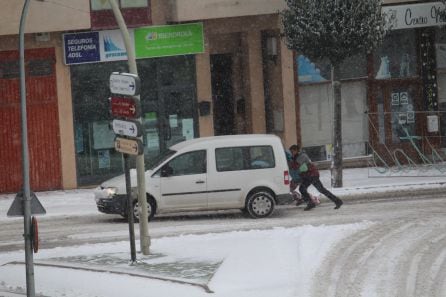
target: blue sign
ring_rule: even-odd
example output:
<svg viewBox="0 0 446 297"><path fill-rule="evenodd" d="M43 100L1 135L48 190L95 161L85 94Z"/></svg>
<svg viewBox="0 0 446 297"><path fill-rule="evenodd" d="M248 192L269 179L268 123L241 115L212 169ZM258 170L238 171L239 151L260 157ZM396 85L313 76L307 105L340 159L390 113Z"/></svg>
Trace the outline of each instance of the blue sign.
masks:
<svg viewBox="0 0 446 297"><path fill-rule="evenodd" d="M84 33L64 34L65 64L75 64L93 62L100 62L99 32L86 32Z"/></svg>

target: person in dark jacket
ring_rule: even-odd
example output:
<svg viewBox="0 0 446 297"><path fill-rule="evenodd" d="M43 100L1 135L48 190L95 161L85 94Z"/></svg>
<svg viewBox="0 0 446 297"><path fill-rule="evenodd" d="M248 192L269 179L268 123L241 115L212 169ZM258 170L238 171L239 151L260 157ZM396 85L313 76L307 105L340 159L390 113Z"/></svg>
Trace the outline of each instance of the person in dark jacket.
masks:
<svg viewBox="0 0 446 297"><path fill-rule="evenodd" d="M301 180L299 190L303 198L307 203L307 206L303 209L306 211L310 210L317 205L310 199L310 196L307 190L310 185L312 185L322 194L329 198L333 202L336 204L334 209L338 209L343 205L343 201L325 188L321 182L319 176L319 172L316 166L311 161L307 154L301 151L299 145L292 145L289 149L294 159L297 164L299 173Z"/></svg>

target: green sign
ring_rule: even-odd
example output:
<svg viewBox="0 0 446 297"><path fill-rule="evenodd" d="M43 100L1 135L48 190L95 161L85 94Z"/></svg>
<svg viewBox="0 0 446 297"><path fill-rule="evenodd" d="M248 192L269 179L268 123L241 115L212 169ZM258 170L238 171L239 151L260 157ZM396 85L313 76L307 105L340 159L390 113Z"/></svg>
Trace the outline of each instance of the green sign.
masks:
<svg viewBox="0 0 446 297"><path fill-rule="evenodd" d="M192 54L200 53L204 52L203 27L203 23L191 23L187 24L171 25L161 26L157 26L138 28L134 30L135 48L136 58L144 58Z"/></svg>

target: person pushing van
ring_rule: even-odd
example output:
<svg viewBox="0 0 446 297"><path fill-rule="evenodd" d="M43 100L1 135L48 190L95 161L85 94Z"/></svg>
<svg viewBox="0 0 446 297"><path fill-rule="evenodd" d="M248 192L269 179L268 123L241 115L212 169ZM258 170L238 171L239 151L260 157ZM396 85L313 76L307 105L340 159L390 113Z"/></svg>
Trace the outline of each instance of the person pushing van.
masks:
<svg viewBox="0 0 446 297"><path fill-rule="evenodd" d="M334 209L338 209L343 205L343 201L325 188L321 182L319 176L319 172L317 168L311 161L307 154L301 151L299 145L293 144L289 149L291 153L293 159L298 167L297 171L299 172L300 180L299 192L300 192L303 198L307 203L307 205L304 209L305 212L317 206L310 198L310 195L307 190L310 185L313 185L320 193L324 195L332 201L335 205Z"/></svg>

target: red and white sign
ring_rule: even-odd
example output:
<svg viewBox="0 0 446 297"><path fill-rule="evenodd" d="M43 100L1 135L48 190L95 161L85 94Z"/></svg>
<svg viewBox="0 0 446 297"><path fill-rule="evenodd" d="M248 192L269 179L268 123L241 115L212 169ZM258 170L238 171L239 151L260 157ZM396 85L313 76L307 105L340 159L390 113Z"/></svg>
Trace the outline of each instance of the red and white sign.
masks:
<svg viewBox="0 0 446 297"><path fill-rule="evenodd" d="M111 97L110 99L111 107L111 111L112 115L117 117L136 118L140 117L140 106L136 100L132 98L122 97Z"/></svg>

